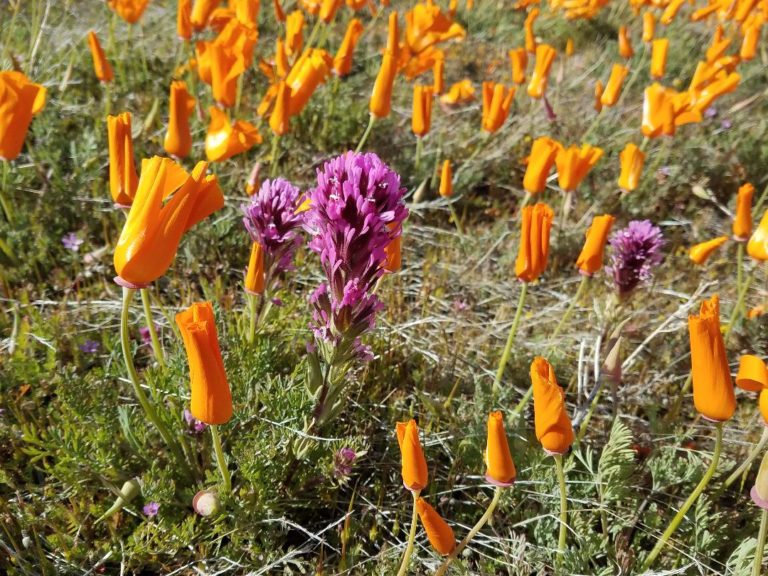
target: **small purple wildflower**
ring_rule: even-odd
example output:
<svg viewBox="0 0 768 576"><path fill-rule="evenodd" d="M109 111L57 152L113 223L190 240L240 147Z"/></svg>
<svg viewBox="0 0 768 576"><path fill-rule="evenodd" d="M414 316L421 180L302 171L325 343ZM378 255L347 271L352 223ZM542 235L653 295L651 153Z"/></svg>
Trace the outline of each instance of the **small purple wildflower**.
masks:
<svg viewBox="0 0 768 576"><path fill-rule="evenodd" d="M349 476L352 471L352 466L357 458L357 454L352 449L345 447L339 450L334 456L334 475L338 478L343 478Z"/></svg>
<svg viewBox="0 0 768 576"><path fill-rule="evenodd" d="M721 128L724 130L728 130L732 128L733 124L731 120L726 118L721 121Z"/></svg>
<svg viewBox="0 0 768 576"><path fill-rule="evenodd" d="M89 339L86 339L84 343L79 346L79 349L84 353L89 354L93 354L97 352L100 348L100 343Z"/></svg>
<svg viewBox="0 0 768 576"><path fill-rule="evenodd" d="M663 176L667 177L671 176L672 172L672 170L670 166L663 166L658 169L658 173L662 175Z"/></svg>
<svg viewBox="0 0 768 576"><path fill-rule="evenodd" d="M73 252L78 252L80 247L84 241L78 237L76 233L72 232L62 237L61 241L64 247L69 250Z"/></svg>
<svg viewBox="0 0 768 576"><path fill-rule="evenodd" d="M189 410L185 409L183 412L183 417L187 425L187 431L191 434L197 435L203 432L207 428L207 424L195 418Z"/></svg>
<svg viewBox="0 0 768 576"><path fill-rule="evenodd" d="M648 281L652 276L653 268L659 264L663 258L661 250L665 243L661 230L646 219L642 221L631 221L628 226L615 232L609 240L612 250L610 266L606 269L613 276L614 282L621 296L625 296L632 292L637 286Z"/></svg>
<svg viewBox="0 0 768 576"><path fill-rule="evenodd" d="M140 336L143 344L146 345L151 345L151 333L149 327L145 326L139 329ZM155 329L157 333L159 330L159 326L155 323Z"/></svg>
<svg viewBox="0 0 768 576"><path fill-rule="evenodd" d="M704 112L704 116L708 119L710 119L716 117L718 113L716 108L709 106Z"/></svg>
<svg viewBox="0 0 768 576"><path fill-rule="evenodd" d="M160 504L156 502L149 502L143 506L143 512L146 516L151 518L156 516L160 508Z"/></svg>
<svg viewBox="0 0 768 576"><path fill-rule="evenodd" d="M283 301L279 298L273 298L272 300L272 304L277 307L279 307L283 306Z"/></svg>

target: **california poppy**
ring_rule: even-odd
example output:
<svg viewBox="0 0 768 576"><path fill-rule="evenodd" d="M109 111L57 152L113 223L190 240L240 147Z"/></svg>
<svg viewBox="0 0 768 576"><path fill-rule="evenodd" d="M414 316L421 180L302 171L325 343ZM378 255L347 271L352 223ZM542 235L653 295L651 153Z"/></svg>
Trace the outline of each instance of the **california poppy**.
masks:
<svg viewBox="0 0 768 576"><path fill-rule="evenodd" d="M685 2L687 0L670 0L662 14L660 18L660 22L665 26L670 24L676 15L680 8Z"/></svg>
<svg viewBox="0 0 768 576"><path fill-rule="evenodd" d="M281 5L280 0L273 0L273 6L275 17L278 22L286 22L286 15Z"/></svg>
<svg viewBox="0 0 768 576"><path fill-rule="evenodd" d="M264 254L262 245L258 242L253 242L248 266L245 277L245 291L251 294L263 294L265 287L264 260Z"/></svg>
<svg viewBox="0 0 768 576"><path fill-rule="evenodd" d="M619 53L622 58L629 59L634 55L634 51L632 47L627 26L623 25L619 29L618 37Z"/></svg>
<svg viewBox="0 0 768 576"><path fill-rule="evenodd" d="M439 95L443 93L444 89L444 69L445 63L444 59L438 59L433 66L433 87L432 87L434 95Z"/></svg>
<svg viewBox="0 0 768 576"><path fill-rule="evenodd" d="M407 422L398 422L396 426L396 433L401 453L402 463L402 475L404 486L410 490L415 491L424 489L428 483L428 471L426 462L419 439L419 429L414 419Z"/></svg>
<svg viewBox="0 0 768 576"><path fill-rule="evenodd" d="M558 151L555 161L557 168L558 178L558 182L561 189L567 192L574 191L602 156L604 151L600 148L594 147L588 144L583 144L580 148L574 145L567 148L562 148Z"/></svg>
<svg viewBox="0 0 768 576"><path fill-rule="evenodd" d="M736 377L736 385L743 390L754 392L761 391L768 388L768 370L764 361L757 356L745 354L740 357L740 361L738 373Z"/></svg>
<svg viewBox="0 0 768 576"><path fill-rule="evenodd" d="M540 13L539 8L534 7L526 17L524 24L525 36L525 47L526 51L532 54L536 53L537 45L533 28L534 24Z"/></svg>
<svg viewBox="0 0 768 576"><path fill-rule="evenodd" d="M621 87L626 77L629 72L628 68L619 64L614 64L608 81L601 95L600 99L601 105L610 107L616 104L621 93Z"/></svg>
<svg viewBox="0 0 768 576"><path fill-rule="evenodd" d="M722 236L692 246L689 250L689 256L692 261L697 264L700 265L704 264L714 252L721 246L727 242L728 238L727 236Z"/></svg>
<svg viewBox="0 0 768 576"><path fill-rule="evenodd" d="M249 122L238 120L232 123L225 112L214 106L210 106L209 111L211 118L207 131L205 142L205 150L208 160L212 162L222 161L241 153L262 142L262 138L255 126Z"/></svg>
<svg viewBox="0 0 768 576"><path fill-rule="evenodd" d="M556 50L551 46L547 44L542 44L536 47L536 56L534 69L527 90L529 96L538 99L543 97L546 91L550 69L556 55Z"/></svg>
<svg viewBox="0 0 768 576"><path fill-rule="evenodd" d="M442 555L448 555L454 550L456 543L454 534L451 528L434 509L434 508L421 498L416 501L416 509L431 545L436 551Z"/></svg>
<svg viewBox="0 0 768 576"><path fill-rule="evenodd" d="M651 10L646 10L643 14L642 41L646 43L650 43L654 39L655 29L655 16Z"/></svg>
<svg viewBox="0 0 768 576"><path fill-rule="evenodd" d="M138 186L138 177L135 166L134 153L132 138L131 113L125 112L115 116L108 116L107 121L109 160L110 192L114 203L128 208L132 203Z"/></svg>
<svg viewBox="0 0 768 576"><path fill-rule="evenodd" d="M521 281L531 282L537 279L546 267L549 252L550 234L554 213L550 207L542 203L538 203L533 206L525 206L522 211L520 242L515 267L515 274Z"/></svg>
<svg viewBox="0 0 768 576"><path fill-rule="evenodd" d="M652 50L650 74L652 78L659 79L663 77L665 72L666 66L669 40L666 38L652 40Z"/></svg>
<svg viewBox="0 0 768 576"><path fill-rule="evenodd" d="M755 189L753 185L749 183L745 183L738 190L736 205L736 212L732 226L733 237L735 241L744 242L748 241L752 230L752 200Z"/></svg>
<svg viewBox="0 0 768 576"><path fill-rule="evenodd" d="M177 9L177 34L180 39L189 41L192 36L192 21L191 23L192 6L193 0L178 0Z"/></svg>
<svg viewBox="0 0 768 576"><path fill-rule="evenodd" d="M760 392L759 399L759 410L763 419L764 425L768 427L768 389L764 389Z"/></svg>
<svg viewBox="0 0 768 576"><path fill-rule="evenodd" d="M766 211L763 216L757 228L755 229L750 238L747 247L747 252L751 258L761 261L768 261L768 211Z"/></svg>
<svg viewBox="0 0 768 576"><path fill-rule="evenodd" d="M521 47L510 50L508 53L511 63L512 71L512 79L514 84L523 84L526 79L526 71L528 58L526 49Z"/></svg>
<svg viewBox="0 0 768 576"><path fill-rule="evenodd" d="M500 411L490 412L487 423L487 440L485 458L487 468L485 477L490 483L504 487L511 486L516 478L516 470L510 450L503 422L503 416Z"/></svg>
<svg viewBox="0 0 768 576"><path fill-rule="evenodd" d="M94 31L90 31L88 34L88 42L92 57L94 70L96 77L102 82L106 83L111 82L114 78L113 69L108 61L97 37Z"/></svg>
<svg viewBox="0 0 768 576"><path fill-rule="evenodd" d="M452 170L451 162L449 159L445 159L442 165L439 189L439 193L441 197L446 198L450 197L453 193Z"/></svg>
<svg viewBox="0 0 768 576"><path fill-rule="evenodd" d="M23 73L14 71L2 71L0 75L0 160L14 160L20 153L33 117L42 110L46 102L46 89L41 85L31 82Z"/></svg>
<svg viewBox="0 0 768 576"><path fill-rule="evenodd" d="M597 80L595 85L594 94L594 103L593 107L596 112L601 112L603 107L602 100L602 95L604 90L604 86L601 80Z"/></svg>
<svg viewBox="0 0 768 576"><path fill-rule="evenodd" d="M216 7L220 4L220 0L194 0L190 18L190 21L194 30L199 31L205 28L212 13Z"/></svg>
<svg viewBox="0 0 768 576"><path fill-rule="evenodd" d="M743 31L743 39L739 54L740 58L745 61L748 61L752 59L756 56L757 45L759 41L762 26L762 22L757 22L745 27Z"/></svg>
<svg viewBox="0 0 768 576"><path fill-rule="evenodd" d="M383 265L383 268L386 273L394 273L400 270L402 265L401 244L402 238L402 234L399 234L391 240L385 247L386 260Z"/></svg>
<svg viewBox="0 0 768 576"><path fill-rule="evenodd" d="M285 41L286 53L290 56L301 52L303 45L303 29L305 22L304 13L300 10L295 10L288 15L286 19L286 39Z"/></svg>
<svg viewBox="0 0 768 576"><path fill-rule="evenodd" d="M557 382L553 368L548 361L541 357L535 357L531 365L530 373L533 389L535 426L536 435L546 452L553 454L565 454L574 440L574 434L571 421L566 411L564 392Z"/></svg>
<svg viewBox="0 0 768 576"><path fill-rule="evenodd" d="M391 110L391 100L394 83L397 73L397 47L399 35L397 16L397 12L392 12L389 17L388 40L382 59L382 63L375 81L369 104L369 109L372 116L379 119L387 117Z"/></svg>
<svg viewBox="0 0 768 576"><path fill-rule="evenodd" d="M329 53L323 49L307 48L293 65L286 79L286 84L290 90L289 107L290 117L300 114L317 88L330 76L333 62Z"/></svg>
<svg viewBox="0 0 768 576"><path fill-rule="evenodd" d="M124 20L130 24L136 23L142 16L149 3L149 0L107 0L108 6L120 16Z"/></svg>
<svg viewBox="0 0 768 576"><path fill-rule="evenodd" d="M412 131L418 137L423 137L429 132L431 123L431 113L433 96L432 87L415 84L413 91L412 120Z"/></svg>
<svg viewBox="0 0 768 576"><path fill-rule="evenodd" d="M605 248L610 231L615 220L614 216L608 215L602 215L593 217L591 225L587 231L585 244L577 260L576 264L582 274L589 276L594 275L602 267Z"/></svg>
<svg viewBox="0 0 768 576"><path fill-rule="evenodd" d="M333 67L336 73L340 77L344 77L350 73L352 66L353 54L364 28L360 20L356 18L352 18L348 25L340 47L333 61Z"/></svg>
<svg viewBox="0 0 768 576"><path fill-rule="evenodd" d="M164 140L164 148L167 153L178 158L185 158L191 150L192 142L189 120L194 110L195 100L188 92L186 85L183 81L173 81L170 90L169 118L167 131Z"/></svg>
<svg viewBox="0 0 768 576"><path fill-rule="evenodd" d="M622 190L631 191L636 189L639 183L645 158L645 154L636 144L629 142L625 147L620 154L621 171L618 181L618 185Z"/></svg>
<svg viewBox="0 0 768 576"><path fill-rule="evenodd" d="M523 181L523 187L529 194L539 194L545 190L548 176L554 163L558 152L563 146L555 140L548 137L539 137L533 141L531 151L529 156Z"/></svg>
<svg viewBox="0 0 768 576"><path fill-rule="evenodd" d="M482 129L489 133L493 133L500 129L508 117L515 94L515 87L507 88L502 84L490 82L484 82L482 86L483 92L482 121Z"/></svg>
<svg viewBox="0 0 768 576"><path fill-rule="evenodd" d="M466 103L474 100L475 90L470 79L463 79L450 87L447 93L441 96L440 100L443 104L452 105L456 105Z"/></svg>
<svg viewBox="0 0 768 576"><path fill-rule="evenodd" d="M269 125L275 135L281 136L289 131L290 116L289 112L290 100L290 90L285 81L280 81L278 86L277 93L275 100L275 104L269 119Z"/></svg>
<svg viewBox="0 0 768 576"><path fill-rule="evenodd" d="M644 94L641 131L643 135L650 138L654 138L663 135L668 135L670 136L675 134L675 112L673 103L667 90L658 83L655 83L645 89Z"/></svg>
<svg viewBox="0 0 768 576"><path fill-rule="evenodd" d="M331 22L334 18L339 8L341 7L343 0L323 0L321 4L320 9L318 15L320 20L327 24Z"/></svg>

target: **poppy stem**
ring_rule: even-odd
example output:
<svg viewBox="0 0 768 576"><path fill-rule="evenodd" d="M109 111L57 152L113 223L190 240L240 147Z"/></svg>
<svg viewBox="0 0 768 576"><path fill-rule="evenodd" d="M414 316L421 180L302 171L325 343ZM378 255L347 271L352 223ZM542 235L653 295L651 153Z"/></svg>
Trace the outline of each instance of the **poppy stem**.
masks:
<svg viewBox="0 0 768 576"><path fill-rule="evenodd" d="M407 572L410 558L413 552L418 520L417 503L420 493L420 489L412 491L413 501L413 506L411 524L407 546L403 556L400 568L396 576L404 576Z"/></svg>
<svg viewBox="0 0 768 576"><path fill-rule="evenodd" d="M586 287L591 276L583 275L576 293L572 299L565 313L561 318L555 330L550 338L550 344L549 349L545 357L549 356L555 346L554 342L560 333L563 327L570 318Z"/></svg>
<svg viewBox="0 0 768 576"><path fill-rule="evenodd" d="M271 163L270 173L270 177L273 178L277 177L278 168L279 150L280 136L273 133L272 144L270 159Z"/></svg>
<svg viewBox="0 0 768 576"><path fill-rule="evenodd" d="M449 203L449 207L451 214L451 219L454 222L457 232L460 236L464 236L463 228L461 224L460 218L456 210L453 202Z"/></svg>
<svg viewBox="0 0 768 576"><path fill-rule="evenodd" d="M718 422L715 427L716 433L716 438L714 451L710 465L702 479L680 509L649 555L643 563L642 572L648 571L655 560L679 526L688 511L701 495L715 473L719 460L722 447L723 433L723 422Z"/></svg>
<svg viewBox="0 0 768 576"><path fill-rule="evenodd" d="M416 141L416 149L414 163L414 168L417 172L420 165L421 157L423 153L423 138L417 136Z"/></svg>
<svg viewBox="0 0 768 576"><path fill-rule="evenodd" d="M724 337L726 340L726 344L728 338L732 332L735 324L739 318L740 311L743 309L744 300L752 281L752 276L749 276L743 284L744 284L739 291L737 301L733 309L724 333Z"/></svg>
<svg viewBox="0 0 768 576"><path fill-rule="evenodd" d="M257 316L256 311L257 307L256 300L256 295L252 294L247 294L248 299L249 317L249 324L248 335L247 340L249 344L253 343L255 336L257 320Z"/></svg>
<svg viewBox="0 0 768 576"><path fill-rule="evenodd" d="M509 332L506 344L499 363L493 386L493 391L494 395L498 392L505 368L510 356L512 347L522 314L522 312L526 296L528 283L523 281L520 292L515 316Z"/></svg>
<svg viewBox="0 0 768 576"><path fill-rule="evenodd" d="M149 288L142 288L140 291L145 317L151 340L153 351L156 359L161 369L165 369L164 353L155 328L155 324L153 319L150 299Z"/></svg>
<svg viewBox="0 0 768 576"><path fill-rule="evenodd" d="M768 533L768 510L762 509L760 528L755 552L752 576L759 576L762 572L762 563L765 544Z"/></svg>
<svg viewBox="0 0 768 576"><path fill-rule="evenodd" d="M228 495L231 491L231 478L226 459L223 450L220 436L219 434L217 425L210 425L211 435L218 467L222 476L223 486L223 493Z"/></svg>
<svg viewBox="0 0 768 576"><path fill-rule="evenodd" d="M368 125L355 150L356 153L359 153L362 149L371 133L377 117L370 113Z"/></svg>
<svg viewBox="0 0 768 576"><path fill-rule="evenodd" d="M444 561L433 576L443 576L447 571L450 565L459 555L470 542L490 519L500 499L503 490L503 486L497 486L495 490L493 498L484 514L466 536Z"/></svg>
<svg viewBox="0 0 768 576"><path fill-rule="evenodd" d="M751 465L754 460L763 450L768 440L768 427L764 427L761 438L758 443L754 446L752 450L744 461L724 482L724 487L727 488L737 480Z"/></svg>
<svg viewBox="0 0 768 576"><path fill-rule="evenodd" d="M567 497L563 459L561 454L554 454L554 458L556 467L556 473L558 478L560 497L560 524L558 546L558 555L556 560L556 564L560 563L566 550L567 526Z"/></svg>
<svg viewBox="0 0 768 576"><path fill-rule="evenodd" d="M9 160L2 160L2 182L0 188L0 206L1 206L6 219L9 224L13 225L14 219L13 211L8 199L6 197L6 191L10 192L8 185L9 164Z"/></svg>
<svg viewBox="0 0 768 576"><path fill-rule="evenodd" d="M741 296L743 283L743 274L744 252L745 251L744 242L737 242L737 295ZM742 314L743 312L744 303L741 297L736 305Z"/></svg>

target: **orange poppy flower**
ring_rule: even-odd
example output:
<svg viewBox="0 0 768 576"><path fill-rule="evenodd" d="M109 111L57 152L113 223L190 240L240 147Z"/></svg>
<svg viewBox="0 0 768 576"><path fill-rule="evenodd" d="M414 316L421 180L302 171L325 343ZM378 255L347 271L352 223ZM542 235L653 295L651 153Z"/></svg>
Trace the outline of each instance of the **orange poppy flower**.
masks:
<svg viewBox="0 0 768 576"><path fill-rule="evenodd" d="M319 16L320 20L327 24L331 22L334 18L339 8L341 7L343 0L323 0L321 4L319 12Z"/></svg>
<svg viewBox="0 0 768 576"><path fill-rule="evenodd" d="M392 12L389 17L388 40L379 71L375 81L371 97L369 103L370 114L379 119L387 117L391 110L391 100L394 83L397 73L397 47L399 35L397 17L397 12Z"/></svg>
<svg viewBox="0 0 768 576"><path fill-rule="evenodd" d="M536 436L545 451L551 454L565 454L574 440L574 434L571 422L566 410L564 392L557 382L553 368L548 361L541 357L535 357L531 365L530 373L533 389L535 426Z"/></svg>
<svg viewBox="0 0 768 576"><path fill-rule="evenodd" d="M650 138L654 138L663 135L667 135L671 136L675 134L675 112L672 100L667 90L658 83L655 83L645 89L644 94L643 109L641 129L642 134Z"/></svg>
<svg viewBox="0 0 768 576"><path fill-rule="evenodd" d="M539 194L545 190L547 179L559 150L562 149L562 145L555 140L548 137L539 137L533 141L531 151L529 156L523 181L523 187L529 194Z"/></svg>
<svg viewBox="0 0 768 576"><path fill-rule="evenodd" d="M526 79L526 71L528 59L526 48L517 48L509 51L508 54L511 62L513 83L520 85L524 83Z"/></svg>
<svg viewBox="0 0 768 576"><path fill-rule="evenodd" d="M125 112L115 116L107 116L109 160L110 191L114 203L121 206L130 207L135 196L138 184L138 177L135 166L132 136L131 113Z"/></svg>
<svg viewBox="0 0 768 576"><path fill-rule="evenodd" d="M216 7L220 4L220 0L194 0L190 18L191 25L195 31L199 31L206 27L211 15Z"/></svg>
<svg viewBox="0 0 768 576"><path fill-rule="evenodd" d="M705 54L707 63L713 63L722 57L727 49L731 42L730 38L725 36L725 33L722 25L718 25L715 30L711 44L707 49Z"/></svg>
<svg viewBox="0 0 768 576"><path fill-rule="evenodd" d="M189 119L194 110L195 100L187 90L186 84L182 81L172 81L170 92L169 117L168 128L164 140L164 148L167 153L178 158L185 158L191 150L192 142Z"/></svg>
<svg viewBox="0 0 768 576"><path fill-rule="evenodd" d="M736 385L741 389L752 392L757 392L768 388L768 370L764 361L759 357L752 355L741 355L738 373L736 377Z"/></svg>
<svg viewBox="0 0 768 576"><path fill-rule="evenodd" d="M761 261L768 261L768 211L766 211L763 216L757 228L755 229L750 238L747 247L747 253L754 259Z"/></svg>
<svg viewBox="0 0 768 576"><path fill-rule="evenodd" d="M199 162L190 175L172 160L156 156L143 162L137 189L134 200L115 249L114 264L119 278L125 283L137 286L145 285L161 277L172 263L182 236L185 232L223 206L224 199L216 177L212 175L206 176L207 162Z"/></svg>
<svg viewBox="0 0 768 576"><path fill-rule="evenodd" d="M567 148L562 148L558 151L555 161L557 169L558 178L558 182L561 189L567 192L575 190L602 156L604 151L600 148L594 147L588 144L583 144L580 148L574 145Z"/></svg>
<svg viewBox="0 0 768 576"><path fill-rule="evenodd" d="M343 77L349 74L352 68L353 54L364 28L360 20L352 18L348 25L341 45L333 60L333 67L336 73L339 77Z"/></svg>
<svg viewBox="0 0 768 576"><path fill-rule="evenodd" d="M303 45L303 29L305 22L304 13L300 10L295 10L288 15L286 19L286 38L285 43L286 53L290 56L301 52Z"/></svg>
<svg viewBox="0 0 768 576"><path fill-rule="evenodd" d="M652 52L650 73L652 78L659 79L663 77L665 72L666 66L669 41L666 37L661 39L656 39L652 41Z"/></svg>
<svg viewBox="0 0 768 576"><path fill-rule="evenodd" d="M700 265L704 264L709 258L714 251L727 242L728 238L727 236L722 236L692 246L689 250L689 257L695 264Z"/></svg>
<svg viewBox="0 0 768 576"><path fill-rule="evenodd" d="M300 114L317 88L329 77L333 61L329 53L321 49L308 48L294 64L286 79L286 84L290 90L289 115L294 116Z"/></svg>
<svg viewBox="0 0 768 576"><path fill-rule="evenodd" d="M462 40L466 35L465 29L459 24L453 21L448 14L444 13L435 2L429 0L425 3L421 2L416 3L412 9L407 11L405 15L405 42L402 48L403 58L400 63L402 69L406 65L408 59L417 57L438 44L453 39Z"/></svg>
<svg viewBox="0 0 768 576"><path fill-rule="evenodd" d="M751 212L753 195L755 190L753 185L749 183L745 183L738 190L736 206L736 212L732 227L733 236L734 240L741 242L747 242L752 230L752 216Z"/></svg>
<svg viewBox="0 0 768 576"><path fill-rule="evenodd" d="M450 159L445 159L442 165L439 189L439 193L441 197L446 198L451 197L453 192L452 171L452 167Z"/></svg>
<svg viewBox="0 0 768 576"><path fill-rule="evenodd" d="M142 16L149 3L149 0L107 0L108 7L116 12L123 20L130 24L136 23Z"/></svg>
<svg viewBox="0 0 768 576"><path fill-rule="evenodd" d="M537 279L546 268L549 250L550 234L554 214L552 209L544 203L538 203L533 206L525 206L522 210L521 231L519 248L515 266L515 273L518 279L525 282L531 282Z"/></svg>
<svg viewBox="0 0 768 576"><path fill-rule="evenodd" d="M41 85L33 83L21 72L11 71L2 71L0 75L0 160L13 161L20 153L33 117L42 110L46 102L46 89Z"/></svg>
<svg viewBox="0 0 768 576"><path fill-rule="evenodd" d="M743 35L743 39L739 55L742 60L747 61L751 60L756 56L756 52L762 26L762 20L744 28Z"/></svg>
<svg viewBox="0 0 768 576"><path fill-rule="evenodd" d="M435 95L439 95L443 93L444 89L444 69L445 63L444 59L437 59L433 67L433 92Z"/></svg>
<svg viewBox="0 0 768 576"><path fill-rule="evenodd" d="M487 424L487 440L485 458L487 468L485 478L491 483L498 486L507 487L512 485L516 478L516 470L510 450L503 422L503 415L499 410L489 413Z"/></svg>
<svg viewBox="0 0 768 576"><path fill-rule="evenodd" d="M258 23L258 16L260 9L260 0L229 0L229 6L234 12L234 17L242 23L253 28L256 28Z"/></svg>
<svg viewBox="0 0 768 576"><path fill-rule="evenodd" d="M423 137L429 132L431 124L431 113L433 97L432 87L415 84L413 91L412 120L412 131L418 137Z"/></svg>
<svg viewBox="0 0 768 576"><path fill-rule="evenodd" d="M421 498L417 498L416 509L431 545L436 551L442 555L448 555L455 549L456 543L453 531L450 527L434 509L434 508Z"/></svg>
<svg viewBox="0 0 768 576"><path fill-rule="evenodd" d="M601 112L603 107L601 99L603 94L604 88L602 81L597 80L595 85L594 94L594 102L593 107L596 112Z"/></svg>
<svg viewBox="0 0 768 576"><path fill-rule="evenodd" d="M449 105L457 105L471 102L475 97L475 89L470 79L464 79L451 86L446 94L442 95L440 99L441 103Z"/></svg>
<svg viewBox="0 0 768 576"><path fill-rule="evenodd" d="M700 114L710 107L715 100L725 94L734 91L738 85L741 78L738 73L733 73L726 75L721 75L721 77L709 84L700 91L691 93L691 101L689 107Z"/></svg>
<svg viewBox="0 0 768 576"><path fill-rule="evenodd" d="M269 125L275 135L281 136L287 133L290 128L290 116L289 112L290 102L290 90L285 81L280 81L278 87L275 101L275 105L270 116Z"/></svg>
<svg viewBox="0 0 768 576"><path fill-rule="evenodd" d="M633 57L634 53L631 43L627 26L623 25L619 29L618 38L619 54L622 58L629 59Z"/></svg>
<svg viewBox="0 0 768 576"><path fill-rule="evenodd" d="M543 97L547 87L549 72L556 55L556 50L551 46L546 44L542 44L536 47L536 59L533 73L529 84L527 90L529 96L537 99Z"/></svg>
<svg viewBox="0 0 768 576"><path fill-rule="evenodd" d="M618 185L622 190L629 191L635 190L639 184L640 179L645 159L645 153L639 147L632 143L628 143L620 154L621 171L618 181Z"/></svg>
<svg viewBox="0 0 768 576"><path fill-rule="evenodd" d="M232 18L213 42L198 42L197 48L200 78L211 85L214 99L223 106L230 107L235 104L237 91L237 80L252 63L253 52L258 36L256 30Z"/></svg>
<svg viewBox="0 0 768 576"><path fill-rule="evenodd" d="M205 150L207 158L211 162L222 161L241 153L262 142L262 138L255 126L248 122L239 120L232 123L225 112L212 105L209 109L211 119L207 131L205 142Z"/></svg>
<svg viewBox="0 0 768 576"><path fill-rule="evenodd" d="M642 41L646 43L650 42L654 39L655 31L655 17L652 11L648 10L643 13Z"/></svg>
<svg viewBox="0 0 768 576"><path fill-rule="evenodd" d="M660 18L661 23L666 26L670 24L686 0L671 0L667 5Z"/></svg>
<svg viewBox="0 0 768 576"><path fill-rule="evenodd" d="M386 273L396 273L401 269L402 265L401 244L402 234L400 234L395 237L386 245L385 250L386 259L382 267Z"/></svg>
<svg viewBox="0 0 768 576"><path fill-rule="evenodd" d="M346 0L346 4L351 10L356 11L360 10L370 3L370 0Z"/></svg>
<svg viewBox="0 0 768 576"><path fill-rule="evenodd" d="M286 22L286 15L280 3L280 0L273 0L273 6L275 17L278 22Z"/></svg>
<svg viewBox="0 0 768 576"><path fill-rule="evenodd" d="M605 247L608 239L609 234L615 219L612 215L602 215L593 217L592 223L586 233L586 241L576 263L581 273L587 276L593 276L602 266Z"/></svg>
<svg viewBox="0 0 768 576"><path fill-rule="evenodd" d="M404 486L410 490L415 491L424 489L428 483L428 471L426 462L419 439L419 429L414 419L407 422L398 422L396 426L396 433L401 453L402 465L402 475Z"/></svg>
<svg viewBox="0 0 768 576"><path fill-rule="evenodd" d="M264 257L263 248L259 242L253 242L248 266L245 277L245 291L251 294L263 294L265 288Z"/></svg>
<svg viewBox="0 0 768 576"><path fill-rule="evenodd" d="M192 36L192 21L191 23L192 6L193 0L178 0L177 9L177 34L180 39L185 40L190 40Z"/></svg>
<svg viewBox="0 0 768 576"><path fill-rule="evenodd" d="M515 94L515 86L508 89L501 83L485 82L482 84L483 94L482 119L482 129L489 133L493 133L500 129L508 117Z"/></svg>
<svg viewBox="0 0 768 576"><path fill-rule="evenodd" d="M565 51L565 53L566 57L570 57L575 53L574 42L573 38L569 37L566 42Z"/></svg>
<svg viewBox="0 0 768 576"><path fill-rule="evenodd" d="M212 304L208 302L197 302L176 315L176 323L180 330L187 355L190 372L191 394L190 411L195 418L210 425L224 424L232 417L232 400L219 345Z"/></svg>
<svg viewBox="0 0 768 576"><path fill-rule="evenodd" d="M540 13L539 8L533 8L527 16L524 23L525 37L525 47L526 51L532 54L536 53L537 49L537 45L533 28L534 24Z"/></svg>
<svg viewBox="0 0 768 576"><path fill-rule="evenodd" d="M702 302L699 315L689 315L689 327L694 404L698 412L712 421L721 422L729 419L733 414L736 406L733 386L719 319L719 297L715 295L710 299Z"/></svg>
<svg viewBox="0 0 768 576"><path fill-rule="evenodd" d="M114 79L114 75L112 67L107 59L98 39L94 31L90 31L88 34L88 42L92 57L94 70L96 76L100 81L105 83L110 82Z"/></svg>
<svg viewBox="0 0 768 576"><path fill-rule="evenodd" d="M602 105L605 106L610 107L616 104L621 93L621 87L626 77L629 72L628 68L619 64L614 64L612 68L611 74L603 92L602 93L600 99Z"/></svg>

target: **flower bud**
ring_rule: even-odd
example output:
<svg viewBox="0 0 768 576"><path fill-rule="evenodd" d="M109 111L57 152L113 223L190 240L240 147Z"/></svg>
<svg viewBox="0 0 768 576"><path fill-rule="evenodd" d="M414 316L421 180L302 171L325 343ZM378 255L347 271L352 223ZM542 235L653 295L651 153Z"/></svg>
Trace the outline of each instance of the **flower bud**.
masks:
<svg viewBox="0 0 768 576"><path fill-rule="evenodd" d="M755 483L750 493L751 498L756 505L768 511L768 453L766 453L762 460Z"/></svg>
<svg viewBox="0 0 768 576"><path fill-rule="evenodd" d="M117 498L112 506L100 517L96 520L95 524L100 522L122 509L125 505L136 497L140 492L140 485L137 479L133 478L125 482L120 490Z"/></svg>
<svg viewBox="0 0 768 576"><path fill-rule="evenodd" d="M204 517L208 517L216 515L221 509L221 503L218 495L216 492L205 490L201 490L194 496L192 505L195 512Z"/></svg>

